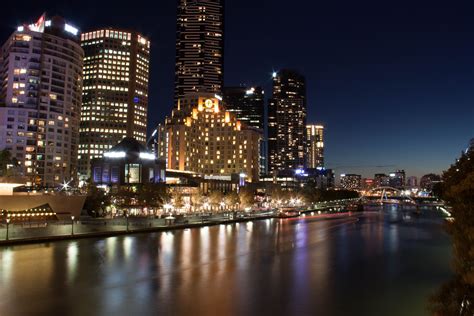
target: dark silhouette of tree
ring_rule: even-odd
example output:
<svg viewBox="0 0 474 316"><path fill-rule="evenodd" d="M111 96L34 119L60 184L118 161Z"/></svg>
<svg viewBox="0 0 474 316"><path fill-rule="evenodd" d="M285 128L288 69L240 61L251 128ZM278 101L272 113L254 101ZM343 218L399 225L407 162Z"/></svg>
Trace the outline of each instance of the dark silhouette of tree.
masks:
<svg viewBox="0 0 474 316"><path fill-rule="evenodd" d="M444 284L430 300L430 310L436 315L474 315L474 200L474 151L461 156L443 175L442 187L440 191L441 196L452 208L452 216L454 220L447 222L446 226L448 233L452 236L454 258L453 259L453 268L456 276L449 282Z"/></svg>
<svg viewBox="0 0 474 316"><path fill-rule="evenodd" d="M104 190L97 188L94 184L89 184L87 191L87 197L84 205L84 209L88 212L88 214L95 217L98 216L103 216L105 212L107 207L111 205L111 197Z"/></svg>

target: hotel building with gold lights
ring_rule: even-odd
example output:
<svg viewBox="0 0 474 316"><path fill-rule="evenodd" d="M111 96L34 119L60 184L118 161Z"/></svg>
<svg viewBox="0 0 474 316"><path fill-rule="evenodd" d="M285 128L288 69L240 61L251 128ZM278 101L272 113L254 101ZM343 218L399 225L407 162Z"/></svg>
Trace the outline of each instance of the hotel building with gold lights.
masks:
<svg viewBox="0 0 474 316"><path fill-rule="evenodd" d="M103 28L81 34L81 45L85 52L84 63L84 84L82 102L79 153L79 171L81 178L85 179L91 176L91 159L100 158L104 153L117 144L125 137L132 137L142 144L146 144L146 129L148 102L148 91L150 48L150 41L137 32L111 28Z"/></svg>
<svg viewBox="0 0 474 316"><path fill-rule="evenodd" d="M177 106L173 111L171 117L166 119L166 124L162 127L160 139L159 156L166 159L167 170L189 171L201 174L207 179L230 179L232 175L239 175L249 182L257 182L259 178L260 166L259 166L261 131L243 124L231 113L225 110L219 97L212 94L197 94L188 96L179 100Z"/></svg>

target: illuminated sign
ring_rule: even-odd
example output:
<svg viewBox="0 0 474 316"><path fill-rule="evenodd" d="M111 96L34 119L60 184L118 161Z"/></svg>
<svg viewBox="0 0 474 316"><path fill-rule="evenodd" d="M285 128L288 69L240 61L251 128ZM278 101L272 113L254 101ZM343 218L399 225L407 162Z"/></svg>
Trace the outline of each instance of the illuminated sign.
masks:
<svg viewBox="0 0 474 316"><path fill-rule="evenodd" d="M205 107L210 108L214 107L213 106L213 101L210 99L206 99L204 103L205 103Z"/></svg>
<svg viewBox="0 0 474 316"><path fill-rule="evenodd" d="M224 176L210 175L206 175L205 174L204 179L209 180L218 180L227 181L231 181L231 176Z"/></svg>
<svg viewBox="0 0 474 316"><path fill-rule="evenodd" d="M111 158L123 158L127 155L126 154L125 152L106 152L105 154L104 152L104 157Z"/></svg>
<svg viewBox="0 0 474 316"><path fill-rule="evenodd" d="M70 33L74 35L77 35L78 33L78 29L68 24L65 24L64 29L65 31Z"/></svg>
<svg viewBox="0 0 474 316"><path fill-rule="evenodd" d="M150 153L141 152L139 155L140 159L150 160L154 160L155 158L154 154Z"/></svg>

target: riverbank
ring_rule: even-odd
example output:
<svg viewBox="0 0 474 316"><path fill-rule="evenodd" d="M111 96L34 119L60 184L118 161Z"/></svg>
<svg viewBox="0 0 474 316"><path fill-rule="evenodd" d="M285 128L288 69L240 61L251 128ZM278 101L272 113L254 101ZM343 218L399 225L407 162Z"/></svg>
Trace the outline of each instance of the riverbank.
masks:
<svg viewBox="0 0 474 316"><path fill-rule="evenodd" d="M274 218L276 217L272 214L267 215L261 215L245 217L210 220L206 220L201 222L193 222L173 224L164 226L144 227L132 227L115 230L95 231L91 232L81 233L54 235L38 236L28 238L11 238L8 240L0 240L0 247L5 246L51 242L69 240L92 238L109 237L134 234L160 232L170 231L219 225L224 224L229 224L246 222L264 220ZM322 213L318 210L314 210L312 211L305 211L301 217L293 218L294 219L305 219L309 218L316 219L327 219L343 217L351 215L351 212L327 213ZM313 213L318 214L308 217L307 213ZM63 228L70 229L69 225L63 225ZM76 224L76 229L78 229L80 224ZM147 224L144 220L141 224ZM82 225L87 227L87 224ZM107 219L103 221L106 223ZM136 222L140 223L140 221L134 221Z"/></svg>

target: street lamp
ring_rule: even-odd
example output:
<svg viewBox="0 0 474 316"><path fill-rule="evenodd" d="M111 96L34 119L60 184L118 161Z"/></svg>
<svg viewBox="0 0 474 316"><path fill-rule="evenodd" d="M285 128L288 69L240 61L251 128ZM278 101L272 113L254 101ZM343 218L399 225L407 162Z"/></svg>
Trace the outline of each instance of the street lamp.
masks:
<svg viewBox="0 0 474 316"><path fill-rule="evenodd" d="M74 235L74 218L76 217L72 216L71 217L71 235Z"/></svg>
<svg viewBox="0 0 474 316"><path fill-rule="evenodd" d="M8 242L9 238L9 228L10 218L7 218L6 221L6 239Z"/></svg>
<svg viewBox="0 0 474 316"><path fill-rule="evenodd" d="M126 231L129 232L129 216L128 211L125 215L126 219Z"/></svg>

